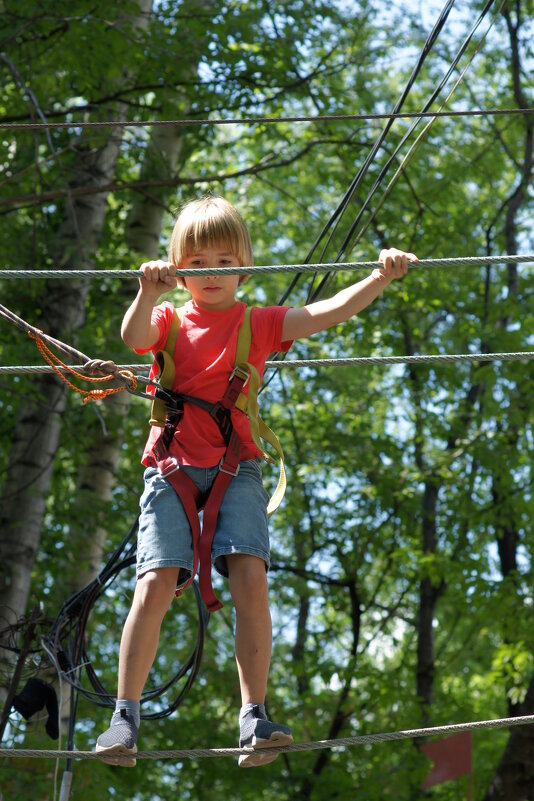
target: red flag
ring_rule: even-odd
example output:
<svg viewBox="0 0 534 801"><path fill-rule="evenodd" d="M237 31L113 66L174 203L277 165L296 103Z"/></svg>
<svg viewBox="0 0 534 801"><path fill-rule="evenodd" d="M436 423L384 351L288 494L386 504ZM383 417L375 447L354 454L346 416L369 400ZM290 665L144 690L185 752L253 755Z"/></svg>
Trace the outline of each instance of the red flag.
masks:
<svg viewBox="0 0 534 801"><path fill-rule="evenodd" d="M472 771L472 746L471 731L466 731L435 742L422 745L421 750L431 759L434 764L422 785L422 790L430 787L464 775L469 775L471 779L469 784L468 799L471 799Z"/></svg>

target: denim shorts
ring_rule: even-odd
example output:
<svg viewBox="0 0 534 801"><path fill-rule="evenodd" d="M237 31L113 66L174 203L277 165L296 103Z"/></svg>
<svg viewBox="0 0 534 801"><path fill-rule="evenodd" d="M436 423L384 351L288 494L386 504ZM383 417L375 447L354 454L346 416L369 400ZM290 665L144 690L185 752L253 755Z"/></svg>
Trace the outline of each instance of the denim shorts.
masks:
<svg viewBox="0 0 534 801"><path fill-rule="evenodd" d="M168 481L152 466L144 471L144 490L140 500L140 514L137 549L137 578L148 571L165 567L180 567L178 587L187 582L193 568L192 534L188 519L179 496ZM239 472L231 481L225 493L219 512L212 547L212 564L220 575L227 577L228 571L225 556L233 554L248 554L262 558L268 570L270 562L269 536L266 511L269 498L262 481L259 459L241 461ZM185 466L181 467L203 493L210 489L219 469L218 465L208 468Z"/></svg>

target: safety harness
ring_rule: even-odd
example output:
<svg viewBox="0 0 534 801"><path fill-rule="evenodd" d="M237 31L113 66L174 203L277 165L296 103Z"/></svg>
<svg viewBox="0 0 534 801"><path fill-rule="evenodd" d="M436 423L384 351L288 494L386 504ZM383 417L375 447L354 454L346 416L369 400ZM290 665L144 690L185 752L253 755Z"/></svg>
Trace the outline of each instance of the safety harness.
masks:
<svg viewBox="0 0 534 801"><path fill-rule="evenodd" d="M260 385L259 372L249 361L251 338L250 308L246 309L243 321L239 329L234 368L231 373L223 397L215 403L172 391L176 368L174 355L184 309L175 310L164 348L156 353L155 361L159 370L149 424L163 428L153 447L150 462L171 485L180 497L191 527L193 547L193 570L186 584L176 590L176 596L190 585L198 571L200 591L204 602L211 613L223 607L214 592L211 581L211 551L219 510L227 488L233 477L239 473L239 462L245 456L244 444L234 428L230 414L234 407L248 415L252 439L266 461L276 462L263 448L262 439L273 446L280 458L280 474L277 487L267 506L267 514L271 515L279 505L285 492L286 480L283 452L278 439L272 430L267 427L259 415L258 393ZM219 465L219 471L208 493L203 494L185 472L181 470L176 458L169 455L168 450L184 411L184 403L192 403L206 410L219 427L226 449ZM201 533L199 513L203 508L203 524ZM248 394L242 392L248 384Z"/></svg>

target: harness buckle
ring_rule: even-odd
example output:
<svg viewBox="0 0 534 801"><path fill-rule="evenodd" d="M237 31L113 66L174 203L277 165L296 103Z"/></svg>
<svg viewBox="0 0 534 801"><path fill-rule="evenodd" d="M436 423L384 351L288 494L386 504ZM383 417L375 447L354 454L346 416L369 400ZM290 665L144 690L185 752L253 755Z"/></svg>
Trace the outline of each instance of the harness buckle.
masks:
<svg viewBox="0 0 534 801"><path fill-rule="evenodd" d="M235 471L234 471L227 469L223 466L224 462L224 457L222 457L219 463L219 471L229 475L234 476L234 477L238 475L240 468L240 463L237 464Z"/></svg>
<svg viewBox="0 0 534 801"><path fill-rule="evenodd" d="M242 366L236 365L232 371L229 378L229 383L236 377L243 381L243 389L247 385L250 379L250 371L241 367Z"/></svg>
<svg viewBox="0 0 534 801"><path fill-rule="evenodd" d="M179 394L164 388L156 382L154 397L159 400L163 401L168 411L175 414L182 414L184 409L183 402L183 397Z"/></svg>
<svg viewBox="0 0 534 801"><path fill-rule="evenodd" d="M160 476L166 478L173 473L179 470L180 466L176 457L170 457L171 464L164 468L158 466L157 469Z"/></svg>

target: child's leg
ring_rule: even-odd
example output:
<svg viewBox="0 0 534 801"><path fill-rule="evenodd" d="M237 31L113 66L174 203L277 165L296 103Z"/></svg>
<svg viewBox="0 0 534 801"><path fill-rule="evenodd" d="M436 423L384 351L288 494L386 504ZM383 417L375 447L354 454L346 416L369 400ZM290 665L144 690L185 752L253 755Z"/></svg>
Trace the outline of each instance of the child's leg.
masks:
<svg viewBox="0 0 534 801"><path fill-rule="evenodd" d="M161 624L174 596L178 574L178 567L168 567L147 572L138 579L131 608L124 626L120 647L118 689L118 698L125 699L139 700L157 651Z"/></svg>
<svg viewBox="0 0 534 801"><path fill-rule="evenodd" d="M267 764L274 760L278 754L255 753L253 749L288 745L293 742L289 727L267 720L264 704L272 646L272 627L268 601L267 581L264 561L257 557L245 554L234 554L226 556L231 594L236 608L236 623L235 646L242 701L240 716L240 746L252 749L250 754L244 754L239 757L239 767L251 767Z"/></svg>
<svg viewBox="0 0 534 801"><path fill-rule="evenodd" d="M228 569L230 590L236 611L236 626L235 641L236 657L243 705L250 703L264 704L272 646L272 628L269 608L265 562L257 557L245 554L235 554L226 556Z"/></svg>
<svg viewBox="0 0 534 801"><path fill-rule="evenodd" d="M112 717L110 728L97 739L96 750L103 755L103 761L124 766L134 766L136 761L134 756L137 750L137 735L139 727L139 702L144 685L156 654L162 620L174 596L179 568L171 567L149 571L138 579L131 608L124 627L120 646L118 692L116 710Z"/></svg>

